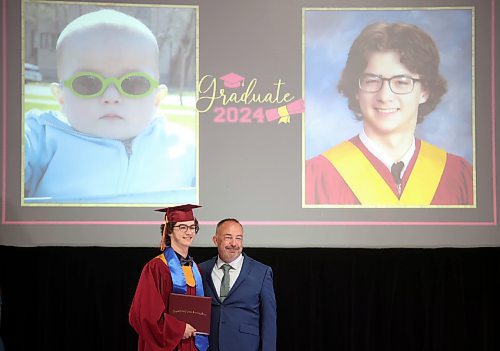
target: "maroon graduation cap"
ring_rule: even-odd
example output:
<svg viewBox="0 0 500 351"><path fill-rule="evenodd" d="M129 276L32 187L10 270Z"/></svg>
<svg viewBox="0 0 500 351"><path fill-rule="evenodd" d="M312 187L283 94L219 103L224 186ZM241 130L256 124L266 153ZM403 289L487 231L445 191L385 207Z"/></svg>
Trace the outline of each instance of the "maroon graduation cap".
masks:
<svg viewBox="0 0 500 351"><path fill-rule="evenodd" d="M165 220L168 222L180 222L194 220L194 215L192 209L202 207L198 205L187 204L175 206L164 208L154 210L165 213Z"/></svg>

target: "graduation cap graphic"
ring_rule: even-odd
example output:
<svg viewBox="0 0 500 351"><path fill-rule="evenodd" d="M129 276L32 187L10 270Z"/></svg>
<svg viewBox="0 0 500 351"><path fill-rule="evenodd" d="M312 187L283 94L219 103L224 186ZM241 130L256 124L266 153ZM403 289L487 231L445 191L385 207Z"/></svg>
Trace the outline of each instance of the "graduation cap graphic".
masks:
<svg viewBox="0 0 500 351"><path fill-rule="evenodd" d="M230 73L220 77L220 78L224 83L224 87L229 88L238 88L244 86L244 83L245 77L239 75L235 73Z"/></svg>

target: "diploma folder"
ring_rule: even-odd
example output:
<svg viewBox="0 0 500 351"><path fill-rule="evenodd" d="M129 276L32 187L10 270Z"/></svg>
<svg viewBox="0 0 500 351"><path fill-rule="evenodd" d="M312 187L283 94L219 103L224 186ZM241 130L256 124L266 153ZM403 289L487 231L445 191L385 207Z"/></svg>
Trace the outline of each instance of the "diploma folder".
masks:
<svg viewBox="0 0 500 351"><path fill-rule="evenodd" d="M191 325L196 329L196 333L210 335L211 306L212 298L199 296L170 293L168 312L168 314Z"/></svg>

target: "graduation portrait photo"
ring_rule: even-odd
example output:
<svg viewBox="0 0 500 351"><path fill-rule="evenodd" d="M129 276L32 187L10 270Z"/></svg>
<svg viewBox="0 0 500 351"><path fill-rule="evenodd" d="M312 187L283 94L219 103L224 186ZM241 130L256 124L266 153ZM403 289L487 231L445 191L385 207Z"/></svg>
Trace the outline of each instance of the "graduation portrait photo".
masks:
<svg viewBox="0 0 500 351"><path fill-rule="evenodd" d="M473 8L433 8L328 9L305 9L303 13L304 21L304 85L306 104L304 124L304 207L475 207L474 101L473 38Z"/></svg>

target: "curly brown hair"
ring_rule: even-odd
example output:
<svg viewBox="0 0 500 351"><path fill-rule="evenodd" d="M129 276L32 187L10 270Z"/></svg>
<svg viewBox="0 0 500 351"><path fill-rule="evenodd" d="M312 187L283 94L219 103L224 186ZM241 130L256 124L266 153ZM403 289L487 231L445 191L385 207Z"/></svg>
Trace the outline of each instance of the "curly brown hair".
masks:
<svg viewBox="0 0 500 351"><path fill-rule="evenodd" d="M422 122L425 116L434 110L447 90L447 82L439 72L440 55L434 40L426 32L414 25L402 23L385 23L381 22L367 25L354 41L350 49L347 60L337 87L339 93L348 98L348 105L359 121L363 118L356 96L359 88L358 79L367 66L371 53L393 51L399 54L400 61L409 71L418 74L424 89L430 94L427 101L419 105L417 123Z"/></svg>

